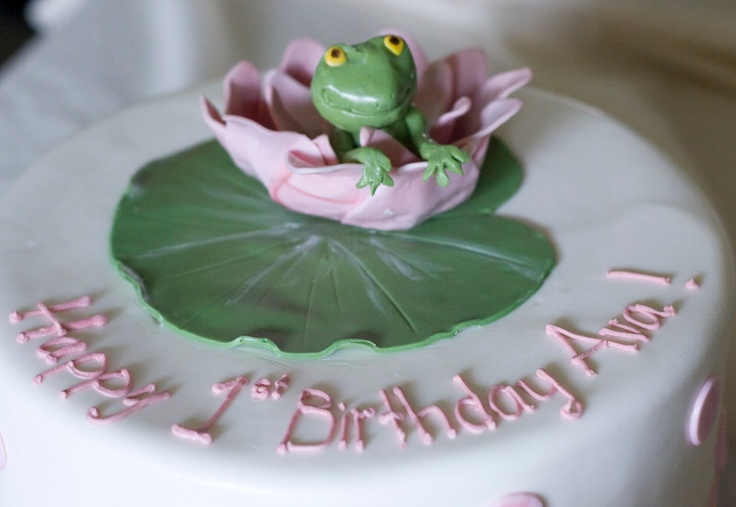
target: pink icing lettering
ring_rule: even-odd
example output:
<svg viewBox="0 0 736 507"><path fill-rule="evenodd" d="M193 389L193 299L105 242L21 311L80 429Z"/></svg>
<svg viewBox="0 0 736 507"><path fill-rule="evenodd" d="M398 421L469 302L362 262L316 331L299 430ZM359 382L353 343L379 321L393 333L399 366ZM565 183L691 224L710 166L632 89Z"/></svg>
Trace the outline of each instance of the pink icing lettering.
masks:
<svg viewBox="0 0 736 507"><path fill-rule="evenodd" d="M376 412L372 407L360 410L355 408L350 411L353 422L353 429L355 437L355 448L358 452L362 452L365 447L362 425L361 421L374 417Z"/></svg>
<svg viewBox="0 0 736 507"><path fill-rule="evenodd" d="M636 281L641 281L665 286L669 286L671 283L671 277L651 275L639 272L620 270L611 270L606 273L606 277L610 279L628 279Z"/></svg>
<svg viewBox="0 0 736 507"><path fill-rule="evenodd" d="M172 396L169 391L156 392L156 388L155 384L148 384L132 391L124 398L123 404L127 407L118 412L105 417L101 415L98 407L91 407L88 411L87 415L90 420L94 422L103 424L116 422L136 412L161 401L167 400Z"/></svg>
<svg viewBox="0 0 736 507"><path fill-rule="evenodd" d="M600 350L606 348L615 348L631 352L637 352L639 347L635 344L624 344L608 340L577 334L555 325L550 324L546 326L547 334L556 338L571 355L572 364L583 369L588 376L596 375L596 371L586 362L589 357ZM595 344L591 348L586 351L579 353L568 340L574 340Z"/></svg>
<svg viewBox="0 0 736 507"><path fill-rule="evenodd" d="M597 334L602 337L614 337L628 339L646 343L651 341L642 330L654 331L661 327L663 319L677 315L673 306L665 306L661 311L643 304L633 304L625 307L623 311L623 317L629 324L622 324L616 319L610 320L607 327L600 330ZM573 365L581 367L589 376L597 373L586 361L591 355L603 348L614 348L634 352L638 351L638 344L628 344L574 333L557 326L550 324L546 327L547 334L556 338L571 355ZM573 347L572 340L595 344L585 352L579 352Z"/></svg>
<svg viewBox="0 0 736 507"><path fill-rule="evenodd" d="M448 437L452 439L457 436L457 432L452 426L449 420L442 410L435 405L429 405L418 411L413 408L407 399L405 394L400 387L394 387L393 392L404 408L409 416L409 420L413 422L417 429L424 444L429 445L433 444L434 439L433 435L427 430L423 423L424 419L433 414L439 419Z"/></svg>
<svg viewBox="0 0 736 507"><path fill-rule="evenodd" d="M354 447L357 452L362 452L365 447L363 432L362 421L375 416L375 410L372 408L361 409L353 408L348 412L345 403L339 403L338 408L342 413L340 424L340 439L338 444L339 450L346 450L348 446L350 421L352 421L352 429L355 439L355 443Z"/></svg>
<svg viewBox="0 0 736 507"><path fill-rule="evenodd" d="M91 304L91 299L88 295L83 297L54 305L45 310L40 307L47 308L41 303L37 304L39 309L26 312L15 311L10 314L9 319L11 323L18 323L29 317L48 314L48 312L52 313L56 313L72 309L86 307Z"/></svg>
<svg viewBox="0 0 736 507"><path fill-rule="evenodd" d="M276 400L280 399L284 392L289 388L291 381L290 377L285 374L280 377L279 379L274 382L274 388L271 394L272 399Z"/></svg>
<svg viewBox="0 0 736 507"><path fill-rule="evenodd" d="M488 395L488 399L490 408L503 419L512 421L518 419L524 411L533 412L536 408L526 403L514 389L510 386L501 384L497 384L492 387ZM502 408L499 397L504 394L514 407L513 411L507 411Z"/></svg>
<svg viewBox="0 0 736 507"><path fill-rule="evenodd" d="M320 450L325 448L333 441L336 428L336 424L335 417L330 410L333 404L332 399L328 394L323 391L316 389L305 389L302 392L298 401L296 410L293 415L287 428L286 433L277 450L281 454L285 454L292 451L313 450ZM298 443L293 441L293 435L296 428L297 424L303 416L315 416L319 418L325 419L328 424L327 434L323 440L310 443ZM310 400L315 400L315 404L308 404Z"/></svg>
<svg viewBox="0 0 736 507"><path fill-rule="evenodd" d="M267 399L270 397L275 400L280 399L283 394L288 388L290 384L290 379L288 375L284 375L272 383L269 379L262 377L255 382L251 389L251 395L254 400L262 401Z"/></svg>
<svg viewBox="0 0 736 507"><path fill-rule="evenodd" d="M107 357L102 353L90 353L56 366L39 374L34 377L34 382L39 385L50 376L66 370L78 378L87 379L95 378L104 373L107 367ZM97 363L97 368L92 370L86 370L81 368L82 365L86 365L88 363Z"/></svg>
<svg viewBox="0 0 736 507"><path fill-rule="evenodd" d="M454 416L462 427L473 433L481 433L488 430L492 430L496 429L497 425L494 419L486 412L478 395L471 390L462 377L458 374L452 378L465 392L467 396L458 400L454 408ZM475 423L469 420L465 415L463 409L474 410L478 415L480 419L480 423Z"/></svg>
<svg viewBox="0 0 736 507"><path fill-rule="evenodd" d="M390 400L386 391L382 389L379 394L387 411L379 415L379 422L384 425L389 425L394 429L399 441L399 445L402 449L407 446L407 441L406 434L400 424L404 419L403 415L395 411L391 404Z"/></svg>
<svg viewBox="0 0 736 507"><path fill-rule="evenodd" d="M27 318L37 316L43 316L49 321L50 325L19 333L16 338L19 343L25 343L30 340L35 338L53 335L58 337L66 335L69 330L76 330L85 329L91 327L99 327L105 325L107 321L106 317L102 315L97 315L90 318L64 323L63 324L56 318L54 314L78 308L89 306L91 299L87 296L55 305L49 307L42 303L37 303L37 309L26 312L17 311L10 314L9 319L11 323L18 323Z"/></svg>
<svg viewBox="0 0 736 507"><path fill-rule="evenodd" d="M174 424L171 429L173 434L181 438L197 442L204 445L209 445L213 441L212 436L209 431L212 427L220 418L243 388L247 385L248 379L244 376L240 376L232 380L215 384L212 388L214 394L226 393L224 400L213 415L199 428L195 430L187 428L177 424Z"/></svg>
<svg viewBox="0 0 736 507"><path fill-rule="evenodd" d="M251 395L252 399L260 401L266 400L270 396L271 390L271 382L266 378L259 378L254 384L251 389Z"/></svg>
<svg viewBox="0 0 736 507"><path fill-rule="evenodd" d="M696 279L692 278L686 282L685 287L688 290L694 291L699 289L700 288L700 284Z"/></svg>
<svg viewBox="0 0 736 507"><path fill-rule="evenodd" d="M123 369L113 372L107 372L83 382L70 388L63 390L60 394L62 398L66 398L71 395L86 389L92 389L105 396L113 398L117 398L125 396L129 393L132 382L131 375L127 369ZM123 382L117 387L110 387L106 384L114 382Z"/></svg>
<svg viewBox="0 0 736 507"><path fill-rule="evenodd" d="M37 355L48 364L56 364L58 360L67 355L72 355L86 351L86 343L67 335L53 338L44 343L37 348Z"/></svg>
<svg viewBox="0 0 736 507"><path fill-rule="evenodd" d="M630 339L646 343L650 343L650 338L637 329L635 327L620 323L617 319L613 319L608 322L608 327L602 329L597 333L601 336L608 337L613 337L625 339Z"/></svg>
<svg viewBox="0 0 736 507"><path fill-rule="evenodd" d="M545 401L550 399L555 393L559 393L569 401L562 407L560 412L563 417L569 419L577 419L581 417L584 411L583 405L558 381L544 369L541 368L536 371L537 378L550 384L551 388L545 393L531 387L527 382L522 379L517 382L517 386L533 398L539 401Z"/></svg>
<svg viewBox="0 0 736 507"><path fill-rule="evenodd" d="M346 412L346 405L342 402L338 404L338 408L342 414L340 418L340 438L338 444L338 448L341 450L346 450L348 443L348 437L347 430L348 424L351 414Z"/></svg>
<svg viewBox="0 0 736 507"><path fill-rule="evenodd" d="M666 306L661 310L657 310L644 304L634 304L626 307L623 312L623 318L630 323L643 329L652 330L658 330L661 326L661 319L674 316L676 313L672 306Z"/></svg>

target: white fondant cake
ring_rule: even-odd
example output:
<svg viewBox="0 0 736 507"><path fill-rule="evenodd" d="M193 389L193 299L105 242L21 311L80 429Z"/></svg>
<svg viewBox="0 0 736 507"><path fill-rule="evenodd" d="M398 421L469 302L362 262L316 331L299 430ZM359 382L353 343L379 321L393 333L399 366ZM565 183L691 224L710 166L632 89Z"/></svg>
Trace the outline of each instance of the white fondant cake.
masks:
<svg viewBox="0 0 736 507"><path fill-rule="evenodd" d="M54 151L22 178L0 207L0 310L25 312L2 324L0 350L0 505L44 505L64 497L85 505L97 500L111 506L164 502L171 505L426 505L588 507L708 505L719 470L719 379L723 378L731 330L725 327L733 303L731 259L718 222L701 196L670 163L630 132L595 111L540 91L523 92L524 108L500 133L526 167L522 188L498 213L537 225L555 245L558 264L540 290L521 307L496 322L415 350L382 354L356 347L316 360L281 359L257 348L223 350L187 339L159 325L138 302L132 288L114 271L107 251L112 214L133 173L145 163L212 136L199 117L196 94L188 94L132 109L91 129ZM91 305L60 312L59 304L89 294ZM16 335L50 325L46 336ZM50 324L54 318L66 325L63 333ZM212 385L246 377L223 386L213 395ZM69 324L100 314L103 320Z"/></svg>

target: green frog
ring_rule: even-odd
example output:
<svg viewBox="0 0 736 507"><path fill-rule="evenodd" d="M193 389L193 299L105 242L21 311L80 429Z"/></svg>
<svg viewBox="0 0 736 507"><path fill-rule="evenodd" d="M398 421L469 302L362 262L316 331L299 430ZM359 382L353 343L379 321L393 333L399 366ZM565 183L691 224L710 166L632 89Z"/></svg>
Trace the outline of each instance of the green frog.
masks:
<svg viewBox="0 0 736 507"><path fill-rule="evenodd" d="M469 160L467 152L455 146L438 144L428 136L425 115L412 103L417 89L416 67L410 50L403 39L396 35L385 35L372 38L362 43L354 45L337 44L327 49L316 69L311 84L311 96L316 109L334 128L330 136L330 144L341 162L356 162L364 165L362 176L357 184L358 189L369 185L372 195L380 185L393 186L394 182L390 175L392 164L388 157L377 148L360 146L360 129L367 127L383 130L428 163L422 179L426 180L434 176L439 186L446 186L450 181L447 171L462 175L462 164Z"/></svg>

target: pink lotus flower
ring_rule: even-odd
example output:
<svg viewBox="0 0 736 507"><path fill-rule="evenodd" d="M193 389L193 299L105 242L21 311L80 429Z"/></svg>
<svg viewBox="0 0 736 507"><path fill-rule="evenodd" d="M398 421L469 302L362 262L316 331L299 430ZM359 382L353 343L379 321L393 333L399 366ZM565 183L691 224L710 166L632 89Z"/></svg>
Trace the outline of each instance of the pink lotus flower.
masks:
<svg viewBox="0 0 736 507"><path fill-rule="evenodd" d="M383 131L365 128L361 132L361 145L378 147L392 160L394 187L380 186L372 197L368 188L355 188L363 169L361 164L339 162L328 140L331 127L318 113L311 101L309 86L313 72L326 49L312 39L295 40L288 47L279 68L268 72L262 80L258 70L249 62L238 63L225 78L225 112L223 116L205 97L202 102L205 120L238 167L264 184L273 200L294 211L323 217L356 226L379 229L406 229L436 214L452 208L471 196L476 185L491 133L519 110L521 102L507 97L531 79L530 69L520 69L488 77L485 55L478 49L463 50L429 65L421 50L410 39L404 38L412 51L417 69L418 89L414 103L425 114L432 138L442 144L454 144L466 150L471 160L463 165L464 175L450 174L451 182L442 188L432 180L424 182L421 176L427 164Z"/></svg>

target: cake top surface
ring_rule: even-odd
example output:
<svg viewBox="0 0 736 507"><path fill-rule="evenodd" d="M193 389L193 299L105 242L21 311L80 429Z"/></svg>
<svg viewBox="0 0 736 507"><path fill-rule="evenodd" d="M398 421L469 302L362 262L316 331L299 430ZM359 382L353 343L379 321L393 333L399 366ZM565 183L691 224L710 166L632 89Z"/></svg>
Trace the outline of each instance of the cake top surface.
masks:
<svg viewBox="0 0 736 507"><path fill-rule="evenodd" d="M440 498L446 484L429 484L421 471L431 463L449 475L470 504L484 505L509 492L509 484L526 484L533 474L536 493L559 499L594 501L602 494L625 502L641 493L635 486L622 493L615 481L597 481L601 474L616 474L622 459L642 453L661 438L685 438L683 422L691 407L689 397L675 396L653 402L645 387L681 385L690 365L711 364L720 353L718 343L692 337L721 336L727 331L727 318L711 318L732 295L730 258L717 221L701 195L665 159L635 135L596 112L536 90L521 92L526 107L499 135L524 160L525 184L496 213L540 225L553 239L559 263L539 292L518 309L490 326L466 329L457 336L416 350L386 354L347 348L317 361L299 361L252 349L240 354L189 341L156 324L110 266L108 254L110 219L134 172L148 162L208 139L211 135L191 106L198 92L133 109L86 132L54 152L27 174L0 205L0 280L0 305L8 311L30 309L43 300L53 305L87 293L93 296L92 306L69 314L70 320L107 315L107 325L72 333L93 351L107 357L110 372L128 368L136 387L151 383L171 397L148 406L99 432L86 427L84 418L92 406L100 407L99 419L119 413L123 403L87 389L58 403L57 393L83 382L65 371L48 375L39 387L30 380L51 368L35 355L41 341L7 344L0 358L3 373L20 380L9 395L20 400L31 419L42 418L54 405L54 434L72 439L84 434L75 453L44 454L49 436L28 443L28 454L14 453L4 473L11 480L15 470L40 470L50 487L63 488L60 471L76 460L89 463L112 440L121 446L106 464L106 474L127 474L133 461L142 481L155 476L158 487L169 479L159 476L168 463L177 462L176 474L197 477L199 481L238 485L246 478L261 491L283 490L283 473L289 474L290 491L301 491L328 476L332 481L309 497L318 502L360 490L363 505L384 499L388 490L397 502ZM407 432L407 448L401 448L395 431L371 418L360 454L353 436L340 451L337 437L318 454L277 453L304 390L327 392L336 406L384 412L380 392L386 390L398 412L400 404L392 388L399 387L414 408L437 404L450 416L458 434L451 440L443 428L431 430L435 442L425 446L417 429ZM548 387L536 372L545 369L583 405L585 413L573 422L560 416L568 401L559 393L516 421L500 420L497 430L475 435L452 419L453 406L468 394L452 379L459 374L476 393L487 393L494 384L513 384L521 379ZM673 304L678 315L664 318L640 352L603 348L587 361L596 374L591 377L546 330L548 324L592 336L630 305L641 302L661 311ZM562 456L570 442L597 439L612 413L635 414L651 422L652 428L618 428L599 452L606 456L590 477L574 460L561 462L552 475L542 462L537 469L515 467L512 461L556 442ZM287 374L291 383L279 400L258 402L243 393L211 430L213 444L205 450L171 436L171 426L195 427L211 415L223 399L211 395L211 386L246 376L253 386L262 377L274 384ZM668 275L669 285L606 278L605 272L616 268ZM504 456L504 477L485 476L481 485L472 471L477 457ZM35 317L20 323L2 322L3 336L10 337L44 323ZM672 498L691 498L697 488L687 481L672 485ZM9 450L19 432L10 419L1 431ZM568 487L568 478L596 481L595 491ZM652 482L666 483L669 470L666 465L649 471ZM318 442L325 438L324 420L318 419L313 435ZM691 277L701 282L698 291L685 287ZM23 481L8 481L9 494L22 485ZM404 470L398 486L397 468ZM216 97L213 87L202 91ZM149 450L141 461L141 448Z"/></svg>

